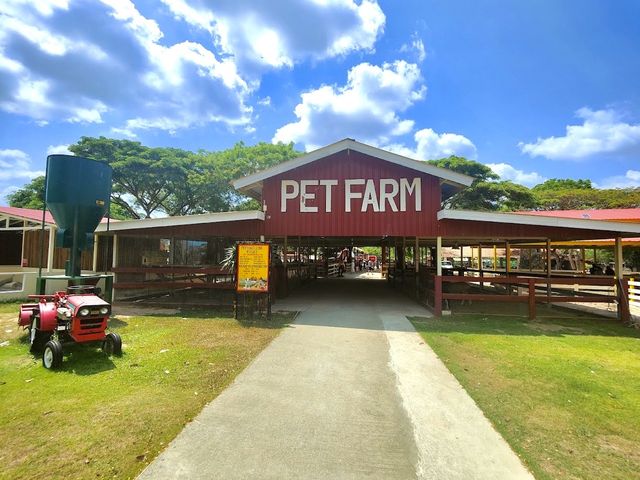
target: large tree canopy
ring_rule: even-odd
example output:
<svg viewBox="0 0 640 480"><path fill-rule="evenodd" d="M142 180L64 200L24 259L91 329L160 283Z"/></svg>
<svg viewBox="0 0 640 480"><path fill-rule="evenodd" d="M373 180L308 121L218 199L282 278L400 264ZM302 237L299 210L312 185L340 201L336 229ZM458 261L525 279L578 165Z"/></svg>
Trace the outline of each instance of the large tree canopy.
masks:
<svg viewBox="0 0 640 480"><path fill-rule="evenodd" d="M523 210L535 208L536 200L529 189L521 185L515 184L509 181L499 181L499 176L488 167L478 162L455 156L429 161L430 164L468 175L475 178L471 186L464 189L452 196L444 200L444 207L454 209L501 211Z"/></svg>

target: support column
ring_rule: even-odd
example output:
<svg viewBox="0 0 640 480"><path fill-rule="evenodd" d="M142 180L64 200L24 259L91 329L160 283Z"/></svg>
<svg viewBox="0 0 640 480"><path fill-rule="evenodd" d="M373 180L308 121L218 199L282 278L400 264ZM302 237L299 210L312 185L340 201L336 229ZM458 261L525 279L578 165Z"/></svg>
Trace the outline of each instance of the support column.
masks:
<svg viewBox="0 0 640 480"><path fill-rule="evenodd" d="M442 237L438 236L436 239L436 260L435 258L437 276L441 276L442 274Z"/></svg>
<svg viewBox="0 0 640 480"><path fill-rule="evenodd" d="M628 285L624 280L623 269L623 250L621 237L617 236L615 239L614 255L615 263L614 273L615 271L615 282L616 294L618 299L617 314L619 320L625 323L629 323L631 319L629 304Z"/></svg>
<svg viewBox="0 0 640 480"><path fill-rule="evenodd" d="M420 278L419 279L420 258L419 238L420 237L416 236L415 239L414 257L415 275L414 273L415 281L416 298L419 302L420 299L419 292Z"/></svg>
<svg viewBox="0 0 640 480"><path fill-rule="evenodd" d="M511 251L510 244L507 240L505 243L505 275L508 279L510 277L511 265L510 259L511 255ZM509 283L507 283L507 289L508 295L512 295L512 285Z"/></svg>
<svg viewBox="0 0 640 480"><path fill-rule="evenodd" d="M497 247L494 243L493 248L493 269L494 271L497 270Z"/></svg>
<svg viewBox="0 0 640 480"><path fill-rule="evenodd" d="M482 253L482 246L480 243L478 246L478 264L479 276L482 280L483 276L483 272ZM480 284L481 290L483 287L483 283L481 280Z"/></svg>
<svg viewBox="0 0 640 480"><path fill-rule="evenodd" d="M114 233L113 238L113 250L112 265L112 269L115 269L118 265L118 235ZM174 246L172 244L172 250Z"/></svg>
<svg viewBox="0 0 640 480"><path fill-rule="evenodd" d="M439 318L442 314L442 268L442 237L438 236L436 239L436 276L434 279L434 315Z"/></svg>
<svg viewBox="0 0 640 480"><path fill-rule="evenodd" d="M284 286L285 296L287 296L289 292L288 287L288 239L286 235L284 237L284 248L283 252L284 262L283 260L284 266Z"/></svg>
<svg viewBox="0 0 640 480"><path fill-rule="evenodd" d="M551 243L549 237L546 240L546 265L547 287L547 305L551 305L550 301L551 293L551 284L550 280L551 276L551 260L550 253Z"/></svg>
<svg viewBox="0 0 640 480"><path fill-rule="evenodd" d="M22 240L21 253L20 262L20 266L22 267L24 266L24 262L25 256L24 257L25 251L24 253L25 242L27 221L25 220L23 221ZM7 218L7 222L8 224L8 220ZM7 227L8 229L8 225L7 223Z"/></svg>
<svg viewBox="0 0 640 480"><path fill-rule="evenodd" d="M92 268L93 272L97 272L98 251L99 245L99 238L101 238L97 235L94 235L93 255L92 264Z"/></svg>
<svg viewBox="0 0 640 480"><path fill-rule="evenodd" d="M614 267L616 281L623 278L623 254L621 237L615 237L615 248L614 253L615 269Z"/></svg>
<svg viewBox="0 0 640 480"><path fill-rule="evenodd" d="M506 242L505 243L505 262L506 260L505 267L505 271L507 275L507 277L511 270L511 265L510 261L511 253L510 243L508 241Z"/></svg>
<svg viewBox="0 0 640 480"><path fill-rule="evenodd" d="M50 225L49 230L48 252L47 257L47 271L50 272L53 270L54 255L55 247L55 239L56 227Z"/></svg>

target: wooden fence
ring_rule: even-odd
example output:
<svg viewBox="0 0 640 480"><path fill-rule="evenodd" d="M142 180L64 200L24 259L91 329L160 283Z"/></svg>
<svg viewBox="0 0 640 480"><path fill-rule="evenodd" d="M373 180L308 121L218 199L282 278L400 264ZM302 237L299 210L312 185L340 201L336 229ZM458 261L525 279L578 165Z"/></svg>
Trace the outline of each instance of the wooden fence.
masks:
<svg viewBox="0 0 640 480"><path fill-rule="evenodd" d="M559 303L574 302L578 303L609 302L618 302L618 317L625 322L630 322L629 295L629 281L602 277L595 278L579 277L554 277L546 278L522 276L481 277L461 276L434 276L434 313L437 317L442 315L442 303L446 300L456 300L528 303L529 318L534 319L536 315L536 303ZM597 286L616 287L616 294L587 294L583 292L578 292L574 295L562 294L553 294L553 287L576 286ZM476 288L480 293L455 293L443 291L443 284L465 283ZM506 293L486 293L482 287L488 285L506 285ZM519 294L524 290L527 294Z"/></svg>

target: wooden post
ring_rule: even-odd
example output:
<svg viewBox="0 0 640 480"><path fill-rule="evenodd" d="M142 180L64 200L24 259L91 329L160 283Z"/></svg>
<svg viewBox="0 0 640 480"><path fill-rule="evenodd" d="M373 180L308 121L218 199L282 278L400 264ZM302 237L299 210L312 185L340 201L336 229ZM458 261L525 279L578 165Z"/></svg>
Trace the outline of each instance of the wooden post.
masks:
<svg viewBox="0 0 640 480"><path fill-rule="evenodd" d="M533 278L528 279L528 291L529 299L528 297L529 313L529 320L534 320L536 317L535 286L535 282Z"/></svg>
<svg viewBox="0 0 640 480"><path fill-rule="evenodd" d="M118 235L114 233L113 238L113 250L112 265L112 269L116 268L118 265Z"/></svg>
<svg viewBox="0 0 640 480"><path fill-rule="evenodd" d="M314 248L314 279L317 280L317 265L318 257L317 259L318 248L316 245Z"/></svg>
<svg viewBox="0 0 640 480"><path fill-rule="evenodd" d="M505 269L505 275L508 279L510 276L511 265L510 261L511 253L510 244L507 240L505 243L505 262L506 260ZM512 295L512 285L509 283L507 283L508 295Z"/></svg>
<svg viewBox="0 0 640 480"><path fill-rule="evenodd" d="M93 256L92 263L92 268L93 272L97 272L98 251L99 238L101 238L99 236L94 234Z"/></svg>
<svg viewBox="0 0 640 480"><path fill-rule="evenodd" d="M286 235L284 237L284 272L284 286L285 296L289 294L288 285L288 239Z"/></svg>
<svg viewBox="0 0 640 480"><path fill-rule="evenodd" d="M21 268L25 265L23 261L25 258L25 247L26 231L27 221L25 220L24 219L23 224L21 248L20 264ZM9 228L9 222L7 217L6 223L6 227Z"/></svg>
<svg viewBox="0 0 640 480"><path fill-rule="evenodd" d="M615 273L615 277L618 281L623 278L623 253L621 237L617 236L615 239L614 254L615 267L614 269Z"/></svg>
<svg viewBox="0 0 640 480"><path fill-rule="evenodd" d="M479 275L480 279L484 278L483 277L483 273L482 254L482 246L480 243L478 246L478 263ZM483 282L481 281L480 283L480 287L482 290L483 286Z"/></svg>
<svg viewBox="0 0 640 480"><path fill-rule="evenodd" d="M442 273L442 237L438 236L436 239L436 260L435 258L436 266L436 275L441 277Z"/></svg>
<svg viewBox="0 0 640 480"><path fill-rule="evenodd" d="M550 251L551 243L549 237L546 240L546 265L547 287L547 304L550 305L551 293L551 262Z"/></svg>
<svg viewBox="0 0 640 480"><path fill-rule="evenodd" d="M54 258L55 246L55 240L56 226L50 226L49 229L48 256L47 254L47 271L51 272L53 269Z"/></svg>
<svg viewBox="0 0 640 480"><path fill-rule="evenodd" d="M442 290L443 292L442 285L442 275L436 275L434 279L434 285L435 293L434 291L435 296L434 301L434 314L437 318L442 316Z"/></svg>
<svg viewBox="0 0 640 480"><path fill-rule="evenodd" d="M615 281L616 295L618 299L617 312L618 319L623 322L628 323L630 320L630 315L628 289L628 282L625 283L623 271L623 250L621 237L617 236L615 239L614 252L615 266L614 270L615 274Z"/></svg>
<svg viewBox="0 0 640 480"><path fill-rule="evenodd" d="M416 299L419 300L419 279L420 257L419 242L419 238L418 236L415 237L414 258L415 274L414 272L415 283Z"/></svg>
<svg viewBox="0 0 640 480"><path fill-rule="evenodd" d="M494 243L493 248L493 269L494 271L497 270L497 247Z"/></svg>

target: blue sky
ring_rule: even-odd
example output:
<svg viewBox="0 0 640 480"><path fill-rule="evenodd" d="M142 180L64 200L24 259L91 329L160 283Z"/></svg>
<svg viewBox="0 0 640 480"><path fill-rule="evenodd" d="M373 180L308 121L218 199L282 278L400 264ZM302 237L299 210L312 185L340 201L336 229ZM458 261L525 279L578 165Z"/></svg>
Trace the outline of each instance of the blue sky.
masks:
<svg viewBox="0 0 640 480"><path fill-rule="evenodd" d="M62 153L83 135L134 139L146 145L215 150L227 148L238 142L294 142L300 150L310 150L349 137L421 160L459 154L487 164L505 179L531 186L550 178L588 178L604 189L640 185L640 1L552 0L504 1L242 0L94 0L5 0L0 3L0 204L6 203L4 196L43 172L47 153Z"/></svg>

